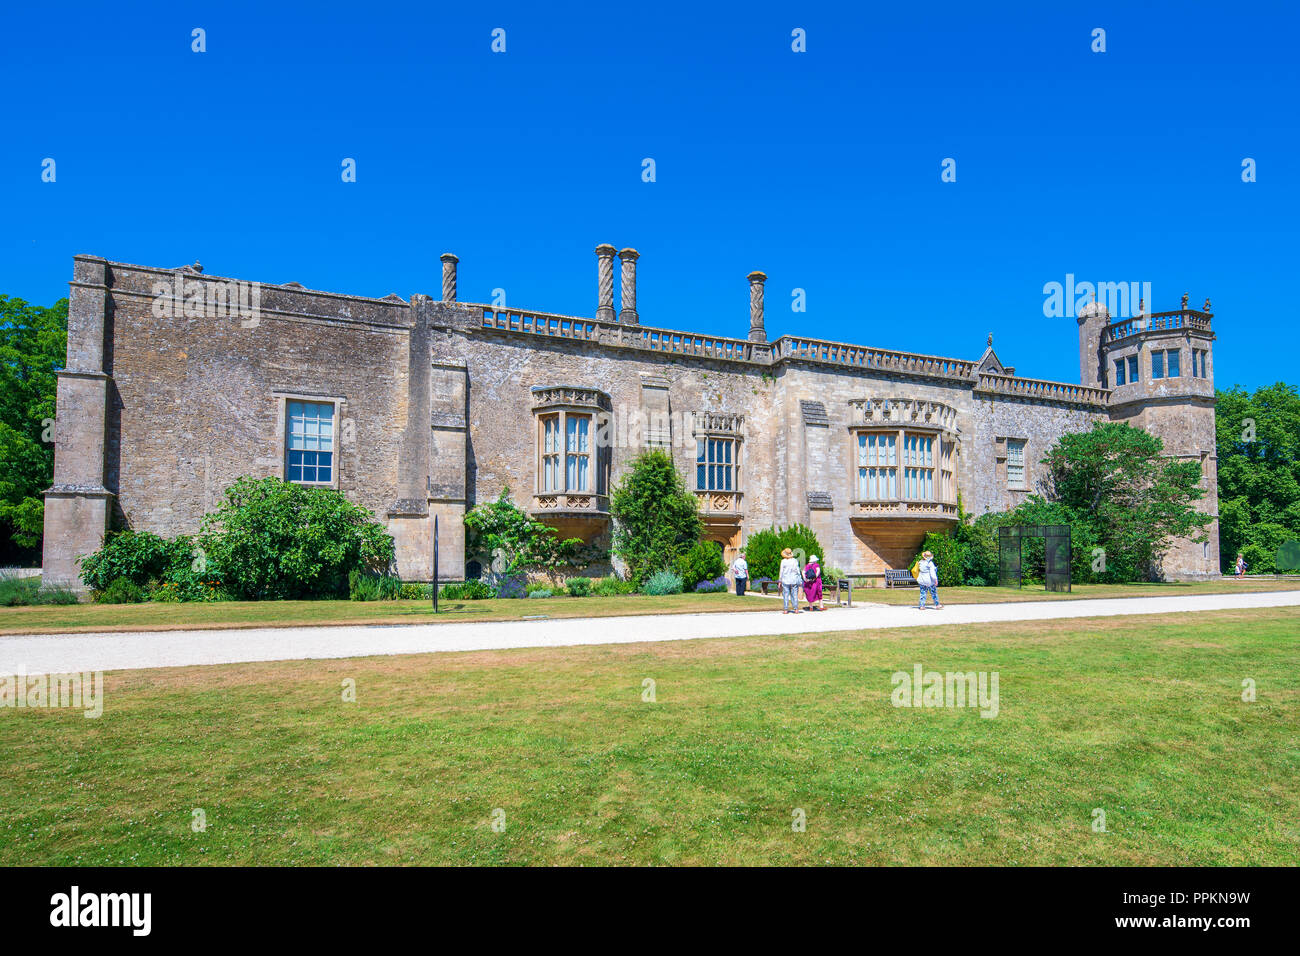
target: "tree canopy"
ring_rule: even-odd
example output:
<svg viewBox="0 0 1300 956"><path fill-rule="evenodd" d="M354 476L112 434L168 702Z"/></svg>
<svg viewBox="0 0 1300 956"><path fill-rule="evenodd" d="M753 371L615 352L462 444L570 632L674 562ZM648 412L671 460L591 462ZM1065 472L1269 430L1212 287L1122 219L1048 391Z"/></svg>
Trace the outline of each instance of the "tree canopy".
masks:
<svg viewBox="0 0 1300 956"><path fill-rule="evenodd" d="M615 523L612 549L627 563L630 579L641 585L654 571L674 568L677 557L689 549L700 539L703 529L695 496L686 490L683 478L667 453L659 449L652 449L633 459L630 469L611 495L611 513Z"/></svg>
<svg viewBox="0 0 1300 956"><path fill-rule="evenodd" d="M54 451L52 422L55 416L57 372L63 368L66 354L67 300L63 298L50 307L33 306L22 300L0 295L0 564L38 560L43 527L43 492L52 482Z"/></svg>
<svg viewBox="0 0 1300 956"><path fill-rule="evenodd" d="M1251 573L1297 570L1296 546L1288 543L1300 541L1300 397L1295 386L1278 383L1248 393L1239 386L1217 392L1216 414L1221 562L1224 571L1231 571L1238 551L1244 554Z"/></svg>

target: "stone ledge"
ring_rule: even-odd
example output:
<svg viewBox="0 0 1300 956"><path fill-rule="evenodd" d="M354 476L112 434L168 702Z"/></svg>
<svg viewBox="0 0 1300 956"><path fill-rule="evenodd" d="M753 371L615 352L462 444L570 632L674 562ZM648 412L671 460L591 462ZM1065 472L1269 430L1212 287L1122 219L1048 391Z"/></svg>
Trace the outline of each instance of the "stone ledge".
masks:
<svg viewBox="0 0 1300 956"><path fill-rule="evenodd" d="M115 497L115 493L109 490L102 485L57 484L52 486L44 491L43 495L47 497L99 497L104 498Z"/></svg>

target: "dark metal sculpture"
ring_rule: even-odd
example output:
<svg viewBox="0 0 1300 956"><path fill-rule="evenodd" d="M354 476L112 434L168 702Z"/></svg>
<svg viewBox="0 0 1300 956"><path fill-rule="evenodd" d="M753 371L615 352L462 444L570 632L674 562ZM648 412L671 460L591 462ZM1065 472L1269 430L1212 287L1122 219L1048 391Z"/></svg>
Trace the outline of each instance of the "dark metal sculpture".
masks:
<svg viewBox="0 0 1300 956"><path fill-rule="evenodd" d="M1069 525L1010 525L999 527L999 585L1022 587L1023 568L1022 549L1025 538L1039 537L1044 540L1044 578L1046 591L1070 592L1072 588L1070 563L1071 547L1071 534Z"/></svg>

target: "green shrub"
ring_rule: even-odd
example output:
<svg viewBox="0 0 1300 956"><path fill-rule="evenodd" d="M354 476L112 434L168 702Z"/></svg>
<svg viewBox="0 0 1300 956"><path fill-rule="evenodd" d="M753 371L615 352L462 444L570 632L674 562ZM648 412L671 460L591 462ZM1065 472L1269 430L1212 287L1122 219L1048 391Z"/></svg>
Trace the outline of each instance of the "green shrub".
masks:
<svg viewBox="0 0 1300 956"><path fill-rule="evenodd" d="M962 583L965 557L965 547L946 532L928 532L921 549L914 557L908 568L921 559L921 553L926 550L932 551L940 585L955 586Z"/></svg>
<svg viewBox="0 0 1300 956"><path fill-rule="evenodd" d="M204 517L199 540L207 558L219 569L225 588L236 597L249 600L341 597L349 593L349 575L354 571L385 572L394 559L394 540L369 511L356 505L336 490L305 487L271 478L257 479L242 476L227 490L218 510Z"/></svg>
<svg viewBox="0 0 1300 956"><path fill-rule="evenodd" d="M359 570L353 570L349 575L349 599L355 601L397 600L401 597L402 583L396 576L374 574Z"/></svg>
<svg viewBox="0 0 1300 956"><path fill-rule="evenodd" d="M595 595L605 597L635 593L636 588L634 582L621 580L615 577L604 577L594 581L591 592Z"/></svg>
<svg viewBox="0 0 1300 956"><path fill-rule="evenodd" d="M193 559L193 542L189 537L182 536L170 541L150 532L125 530L110 534L101 549L81 559L80 574L82 582L94 591L106 591L113 581L123 578L143 589L151 579L164 580L169 571L178 566L189 567Z"/></svg>
<svg viewBox="0 0 1300 956"><path fill-rule="evenodd" d="M20 578L0 577L0 606L23 606L35 603L35 598L39 588L39 580L32 578Z"/></svg>
<svg viewBox="0 0 1300 956"><path fill-rule="evenodd" d="M490 599L496 596L496 589L483 580L471 580L464 583L461 587L461 598L469 600L475 600Z"/></svg>
<svg viewBox="0 0 1300 956"><path fill-rule="evenodd" d="M57 605L78 603L78 599L75 593L68 588L60 586L43 586L40 577L15 578L0 576L0 606Z"/></svg>
<svg viewBox="0 0 1300 956"><path fill-rule="evenodd" d="M120 577L109 583L108 587L101 591L95 592L94 598L97 603L114 604L140 603L144 601L144 595L142 589L126 577Z"/></svg>
<svg viewBox="0 0 1300 956"><path fill-rule="evenodd" d="M678 557L674 568L683 580L683 587L687 590L694 589L696 585L702 581L710 581L725 574L726 568L720 547L713 542L699 541Z"/></svg>
<svg viewBox="0 0 1300 956"><path fill-rule="evenodd" d="M453 584L439 585L438 590L439 599L452 600L459 600L464 599L463 584L451 583Z"/></svg>
<svg viewBox="0 0 1300 956"><path fill-rule="evenodd" d="M43 586L38 589L33 603L40 605L71 605L80 602L77 594L68 587L56 585L57 586Z"/></svg>
<svg viewBox="0 0 1300 956"><path fill-rule="evenodd" d="M683 581L681 576L674 572L665 570L656 572L649 577L642 588L643 592L648 595L666 595L683 593Z"/></svg>
<svg viewBox="0 0 1300 956"><path fill-rule="evenodd" d="M549 598L553 596L553 592L549 589L544 587L536 590L529 591L527 595L528 599L538 599Z"/></svg>
<svg viewBox="0 0 1300 956"><path fill-rule="evenodd" d="M585 597L591 594L592 588L592 582L589 578L581 577L570 578L565 581L565 588L570 597Z"/></svg>
<svg viewBox="0 0 1300 956"><path fill-rule="evenodd" d="M778 579L782 550L790 547L802 568L811 554L825 559L825 552L812 529L800 524L794 524L785 528L772 528L761 530L751 535L745 544L746 560L749 567L751 581L766 577L774 580Z"/></svg>
<svg viewBox="0 0 1300 956"><path fill-rule="evenodd" d="M404 600L431 600L431 589L430 585L412 582L406 582L401 585L400 592L400 598Z"/></svg>

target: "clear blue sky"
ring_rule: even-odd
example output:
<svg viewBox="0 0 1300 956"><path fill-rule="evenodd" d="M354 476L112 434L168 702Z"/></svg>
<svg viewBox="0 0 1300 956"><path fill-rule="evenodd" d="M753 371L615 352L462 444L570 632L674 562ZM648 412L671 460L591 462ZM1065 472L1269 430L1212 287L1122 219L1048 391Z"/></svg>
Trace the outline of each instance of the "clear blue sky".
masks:
<svg viewBox="0 0 1300 956"><path fill-rule="evenodd" d="M0 292L45 304L65 294L75 252L164 267L201 260L211 274L367 295L439 293L439 253L459 253L461 299L484 302L500 286L511 306L592 316L597 242L640 250L639 300L643 323L741 337L748 331L748 271L769 273L767 330L972 358L992 331L1001 357L1025 376L1078 380L1075 320L1043 318L1043 285L1074 273L1081 281L1151 281L1156 310L1214 299L1218 385L1297 381L1300 112L1296 3L738 4L616 2L571 9L562 4L265 4L209 3L10 5L5 16L0 187L5 215ZM940 161L957 159L957 183L940 182ZM206 29L207 53L191 53L191 28ZM358 182L341 182L342 158L357 159ZM1244 157L1258 161L1258 182L1240 181ZM793 288L806 289L807 313L790 312ZM657 161L657 183L641 182L642 158ZM807 53L791 52L793 28L807 30ZM57 182L40 182L43 158L56 159ZM491 53L491 32L506 29L506 53ZM1106 29L1106 53L1090 51L1095 27Z"/></svg>

